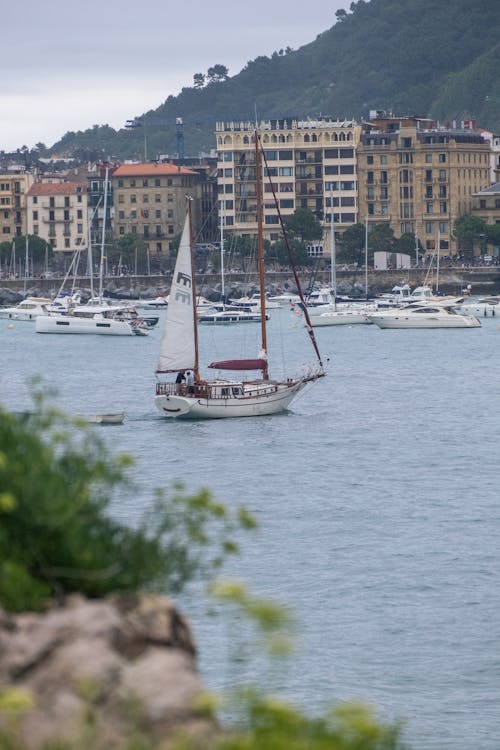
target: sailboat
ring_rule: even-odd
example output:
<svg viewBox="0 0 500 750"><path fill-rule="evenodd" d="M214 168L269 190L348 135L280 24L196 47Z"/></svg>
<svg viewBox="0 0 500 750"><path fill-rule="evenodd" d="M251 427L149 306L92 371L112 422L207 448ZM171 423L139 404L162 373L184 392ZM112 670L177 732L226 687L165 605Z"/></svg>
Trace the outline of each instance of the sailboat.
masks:
<svg viewBox="0 0 500 750"><path fill-rule="evenodd" d="M331 250L331 283L333 300L331 304L318 307L315 309L311 310L311 322L314 327L318 327L338 325L369 324L371 323L367 315L368 311L376 309L374 305L370 305L367 301L360 303L354 302L337 304L336 254L333 195L332 192L331 203L331 224L330 228ZM367 256L368 254L367 231L365 228L365 263L367 269L368 261ZM365 295L367 298L367 282L365 288Z"/></svg>
<svg viewBox="0 0 500 750"><path fill-rule="evenodd" d="M261 370L261 377L248 380L232 380L221 377L212 380L204 379L200 373L198 346L198 323L196 313L196 283L194 269L190 200L175 266L156 370L157 379L155 405L163 416L178 418L211 419L271 415L285 411L295 397L306 385L326 375L323 366L312 328L309 322L308 332L317 356L317 364L305 375L278 380L270 379L268 369L265 300L260 143L256 132L255 137L257 176L258 234L258 252L261 307L261 349L256 359L230 360L213 362L207 367L221 371L245 372ZM186 383L168 380L176 372L188 374ZM299 290L301 285L293 268Z"/></svg>

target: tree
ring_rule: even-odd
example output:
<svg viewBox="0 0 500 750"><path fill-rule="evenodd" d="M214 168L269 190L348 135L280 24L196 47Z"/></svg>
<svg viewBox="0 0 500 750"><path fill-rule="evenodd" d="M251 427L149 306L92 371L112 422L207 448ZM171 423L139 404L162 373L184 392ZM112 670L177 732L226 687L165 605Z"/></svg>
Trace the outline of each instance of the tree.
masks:
<svg viewBox="0 0 500 750"><path fill-rule="evenodd" d="M338 243L338 248L337 259L342 262L359 264L364 253L365 237L365 227L362 223L357 223L345 230Z"/></svg>
<svg viewBox="0 0 500 750"><path fill-rule="evenodd" d="M400 253L408 255L412 258L416 256L416 244L415 235L410 233L403 233L399 239L395 239L393 247L394 247L394 251ZM419 249L419 253L423 249L421 244L419 240L417 240Z"/></svg>
<svg viewBox="0 0 500 750"><path fill-rule="evenodd" d="M456 220L453 229L453 236L457 242L459 251L470 259L474 254L474 246L486 238L487 224L481 218L466 214Z"/></svg>
<svg viewBox="0 0 500 750"><path fill-rule="evenodd" d="M205 78L204 74L200 73L197 73L193 75L194 88L199 89L203 88L205 84Z"/></svg>
<svg viewBox="0 0 500 750"><path fill-rule="evenodd" d="M289 240L289 244L293 262L297 266L306 266L311 265L313 259L309 256L305 245L300 239L291 237ZM280 240L270 245L266 253L266 260L274 262L276 261L283 266L290 266L290 261L286 244L284 240Z"/></svg>
<svg viewBox="0 0 500 750"><path fill-rule="evenodd" d="M373 264L374 252L380 251L385 252L395 252L395 239L394 232L388 224L375 224L369 232L368 239L368 261Z"/></svg>
<svg viewBox="0 0 500 750"><path fill-rule="evenodd" d="M11 258L13 244L15 248L15 253L18 260L22 258L24 260L26 252L26 239L28 245L29 261L33 266L35 272L40 271L44 268L46 263L51 261L54 253L51 245L43 239L36 235L27 235L29 236L18 235L11 241L0 243L0 258L7 259Z"/></svg>
<svg viewBox="0 0 500 750"><path fill-rule="evenodd" d="M216 83L221 82L227 80L229 76L229 72L227 67L221 64L217 64L207 69L207 77L209 83Z"/></svg>
<svg viewBox="0 0 500 750"><path fill-rule="evenodd" d="M284 219L285 229L291 238L297 238L304 243L313 242L321 239L323 235L323 230L320 222L316 215L307 209L303 208L298 208L289 216Z"/></svg>
<svg viewBox="0 0 500 750"><path fill-rule="evenodd" d="M136 234L128 233L114 241L112 246L108 251L108 263L116 264L120 263L135 271L136 263L138 273L145 273L147 270L147 262L148 258L147 247L144 239Z"/></svg>

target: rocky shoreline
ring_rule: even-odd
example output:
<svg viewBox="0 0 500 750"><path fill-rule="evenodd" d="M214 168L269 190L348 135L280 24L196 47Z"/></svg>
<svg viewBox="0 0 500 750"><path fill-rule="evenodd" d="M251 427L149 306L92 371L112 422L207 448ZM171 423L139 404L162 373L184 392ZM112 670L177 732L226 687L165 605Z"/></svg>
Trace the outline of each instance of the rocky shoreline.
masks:
<svg viewBox="0 0 500 750"><path fill-rule="evenodd" d="M439 290L446 293L458 294L470 285L472 294L500 294L500 267L444 268L440 273ZM170 276L154 276L137 276L107 277L104 282L104 293L106 297L126 300L151 299L169 294ZM15 304L28 296L55 297L62 283L62 279L40 279L22 280L0 280L0 306ZM424 283L428 271L420 269L368 272L368 293L372 295L389 291L395 284L408 283L413 287ZM237 298L258 292L258 274L230 274L226 280L225 286L226 298ZM365 272L339 271L337 275L337 288L340 295L365 297ZM269 294L296 293L296 287L292 274L285 272L269 273L266 289ZM212 301L219 300L221 295L220 278L216 275L206 275L202 284L198 286L198 294ZM90 282L88 277L82 277L76 280L75 286L82 292L84 297L90 297ZM329 286L329 272L322 271L316 274L314 281L320 285ZM304 289L312 282L311 273L299 273L300 281Z"/></svg>

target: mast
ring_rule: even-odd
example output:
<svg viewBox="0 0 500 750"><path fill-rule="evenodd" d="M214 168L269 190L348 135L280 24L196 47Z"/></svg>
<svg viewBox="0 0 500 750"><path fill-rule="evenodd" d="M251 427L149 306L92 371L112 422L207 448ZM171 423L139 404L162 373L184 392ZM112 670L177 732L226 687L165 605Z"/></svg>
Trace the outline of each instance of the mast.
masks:
<svg viewBox="0 0 500 750"><path fill-rule="evenodd" d="M196 302L197 298L194 251L192 219L192 197L188 197L188 208L189 226L190 248L191 270L191 277L193 306L193 320L194 342L195 357L194 372L194 377L195 383L200 383L199 368L198 335L197 316L197 307Z"/></svg>
<svg viewBox="0 0 500 750"><path fill-rule="evenodd" d="M262 375L264 380L268 380L267 355L267 334L266 323L265 292L264 255L263 224L263 209L262 178L260 145L258 132L256 128L255 135L255 161L257 188L257 212L258 234L258 258L260 297L261 327L261 337L262 349L266 363L262 370Z"/></svg>
<svg viewBox="0 0 500 750"><path fill-rule="evenodd" d="M108 185L108 179L109 167L106 167L105 176L103 218L102 228L101 249L100 265L99 278L99 301L102 305L103 297L103 280L104 270L105 248L105 237L106 221L107 207Z"/></svg>
<svg viewBox="0 0 500 750"><path fill-rule="evenodd" d="M368 213L365 219L365 297L368 301Z"/></svg>
<svg viewBox="0 0 500 750"><path fill-rule="evenodd" d="M336 295L337 291L336 268L336 256L335 233L334 213L333 192L333 187L331 190L331 284L333 295L333 302L334 310L336 310Z"/></svg>
<svg viewBox="0 0 500 750"><path fill-rule="evenodd" d="M440 247L441 243L440 230L438 230L437 243L436 267L436 294L438 294L439 290L439 281L440 259Z"/></svg>
<svg viewBox="0 0 500 750"><path fill-rule="evenodd" d="M29 245L28 234L26 234L25 241L25 262L24 285L24 293L26 293L27 281L28 274L29 256Z"/></svg>
<svg viewBox="0 0 500 750"><path fill-rule="evenodd" d="M220 255L221 277L221 292L223 308L225 310L226 305L225 302L225 282L224 277L225 273L224 264L224 199L221 199L220 218Z"/></svg>

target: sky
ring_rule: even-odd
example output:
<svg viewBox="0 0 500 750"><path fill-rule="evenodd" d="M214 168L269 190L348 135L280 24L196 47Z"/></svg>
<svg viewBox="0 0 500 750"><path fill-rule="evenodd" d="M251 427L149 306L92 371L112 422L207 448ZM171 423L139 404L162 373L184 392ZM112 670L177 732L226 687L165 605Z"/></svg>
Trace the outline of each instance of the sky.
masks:
<svg viewBox="0 0 500 750"><path fill-rule="evenodd" d="M307 4L286 0L253 0L247 4L234 0L175 0L83 0L52 0L47 4L34 0L17 0L2 7L2 57L0 81L0 151L10 151L25 145L31 148L40 142L50 147L68 131L86 130L96 124L107 124L116 129L123 127L126 120L160 106L169 95L176 96L184 86L192 86L194 73L204 73L215 64L226 65L230 76L236 75L251 59L288 47L296 49L312 41L335 23L335 10L349 7L349 0L308 0Z"/></svg>

